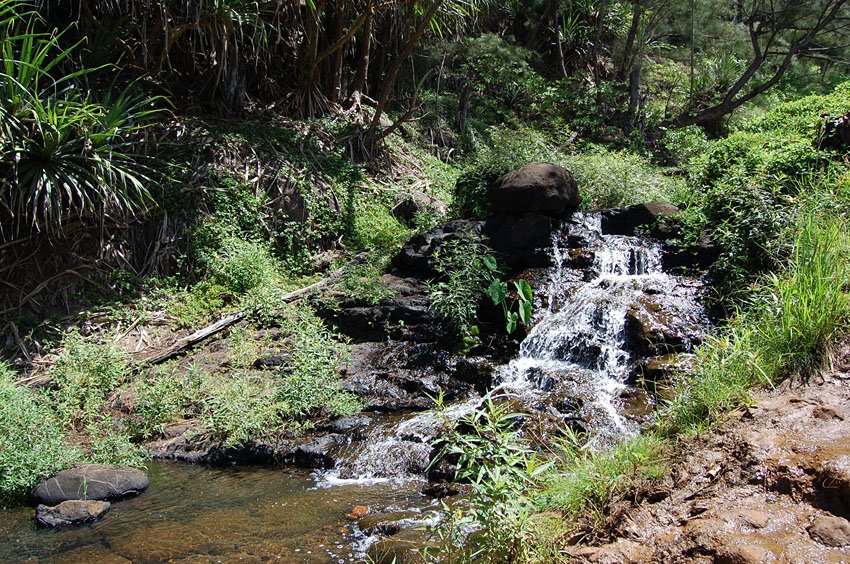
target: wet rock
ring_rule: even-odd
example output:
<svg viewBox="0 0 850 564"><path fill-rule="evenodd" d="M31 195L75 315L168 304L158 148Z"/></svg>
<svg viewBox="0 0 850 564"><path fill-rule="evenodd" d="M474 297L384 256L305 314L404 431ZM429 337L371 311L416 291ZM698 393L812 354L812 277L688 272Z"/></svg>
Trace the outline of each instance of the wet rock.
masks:
<svg viewBox="0 0 850 564"><path fill-rule="evenodd" d="M425 233L415 236L405 243L401 250L393 259L394 266L401 272L415 274L422 278L432 277L436 275L434 255L444 247L446 243L453 240L470 240L480 236L484 222L469 220L454 220L439 226Z"/></svg>
<svg viewBox="0 0 850 564"><path fill-rule="evenodd" d="M568 218L578 209L580 202L578 186L569 171L557 165L545 163L532 163L499 178L487 192L487 197L492 207L496 212L518 215L529 213L539 214L556 218Z"/></svg>
<svg viewBox="0 0 850 564"><path fill-rule="evenodd" d="M333 307L318 307L318 313L336 325L339 331L352 339L356 343L384 341L388 338L399 340L424 342L437 340L443 333L441 326L431 309L426 284L421 280L414 278L403 278L392 275L384 275L381 280L391 296L376 305L363 304L342 295L338 296L341 300Z"/></svg>
<svg viewBox="0 0 850 564"><path fill-rule="evenodd" d="M850 546L850 522L841 517L835 516L819 516L812 524L808 531L812 539L828 547L839 547Z"/></svg>
<svg viewBox="0 0 850 564"><path fill-rule="evenodd" d="M283 444L274 444L260 440L248 441L232 446L228 446L218 441L213 442L202 456L201 462L218 466L245 465L270 465L279 461L281 453L285 449ZM189 436L189 444L192 445L192 438Z"/></svg>
<svg viewBox="0 0 850 564"><path fill-rule="evenodd" d="M549 266L551 262L550 250L552 243L552 232L558 223L551 218L541 214L532 214L521 216L510 214L502 214L488 220L483 227L484 234L488 236L491 247L513 268L517 269Z"/></svg>
<svg viewBox="0 0 850 564"><path fill-rule="evenodd" d="M422 554L422 549L429 545L425 536L426 532L406 529L390 538L381 540L372 545L367 552L368 561L377 564L418 564L426 562Z"/></svg>
<svg viewBox="0 0 850 564"><path fill-rule="evenodd" d="M329 469L334 467L336 462L333 454L339 444L340 435L330 434L318 438L308 443L296 447L292 454L293 462L297 465L305 468L320 469Z"/></svg>
<svg viewBox="0 0 850 564"><path fill-rule="evenodd" d="M291 356L285 352L281 351L271 351L262 354L254 363L254 367L260 369L272 369L287 366L291 360Z"/></svg>
<svg viewBox="0 0 850 564"><path fill-rule="evenodd" d="M468 383L474 386L475 390L483 394L492 387L493 381L494 367L488 360L478 357L466 357L457 360L455 367L454 378L462 382Z"/></svg>
<svg viewBox="0 0 850 564"><path fill-rule="evenodd" d="M678 320L671 316L671 312L666 311L662 305L644 297L640 303L629 309L626 315L625 328L628 348L633 351L643 356L649 356L675 352L686 352L689 339L682 326L684 320Z"/></svg>
<svg viewBox="0 0 850 564"><path fill-rule="evenodd" d="M715 562L718 564L765 564L776 561L775 554L766 548L757 544L751 544L738 539L736 543L732 545L723 547L719 550Z"/></svg>
<svg viewBox="0 0 850 564"><path fill-rule="evenodd" d="M381 343L363 343L352 346L349 364L343 371L343 388L359 396L367 408L372 410L425 409L433 407L433 401L428 398L442 391L447 398L461 397L472 389L472 385L450 378L453 371L453 356L434 343L415 343L394 341Z"/></svg>
<svg viewBox="0 0 850 564"><path fill-rule="evenodd" d="M67 525L75 525L95 521L105 514L109 509L111 504L107 501L85 500L66 500L56 506L38 505L36 512L36 518L39 524L51 527Z"/></svg>
<svg viewBox="0 0 850 564"><path fill-rule="evenodd" d="M446 216L448 212L448 207L443 201L422 192L413 190L396 194L394 201L394 207L392 211L396 218L409 226L413 226L417 215L425 213L441 216Z"/></svg>
<svg viewBox="0 0 850 564"><path fill-rule="evenodd" d="M363 533L367 535L375 535L390 536L396 534L410 525L413 520L420 516L418 513L411 511L398 511L399 512L373 514L365 516L359 519L358 526Z"/></svg>
<svg viewBox="0 0 850 564"><path fill-rule="evenodd" d="M111 500L139 494L147 488L149 481L144 472L135 468L98 464L82 464L70 469L61 471L57 475L38 484L33 492L33 498L46 505L55 505L68 500Z"/></svg>
<svg viewBox="0 0 850 564"><path fill-rule="evenodd" d="M649 204L640 204L618 209L604 210L601 215L601 225L603 234L632 236L639 235L642 231L657 239L668 239L677 235L681 223L676 219L680 212L679 208L670 204L660 203L651 203Z"/></svg>
<svg viewBox="0 0 850 564"><path fill-rule="evenodd" d="M334 419L322 427L323 430L327 430L336 433L343 433L351 431L358 428L365 427L372 423L372 418L366 415L360 414L359 415L345 416Z"/></svg>
<svg viewBox="0 0 850 564"><path fill-rule="evenodd" d="M687 369L689 363L687 358L683 358L684 355L675 353L665 355L647 358L642 360L638 365L633 378L630 379L628 383L634 385L643 382L645 386L648 386L654 389L654 385L660 383L670 383Z"/></svg>

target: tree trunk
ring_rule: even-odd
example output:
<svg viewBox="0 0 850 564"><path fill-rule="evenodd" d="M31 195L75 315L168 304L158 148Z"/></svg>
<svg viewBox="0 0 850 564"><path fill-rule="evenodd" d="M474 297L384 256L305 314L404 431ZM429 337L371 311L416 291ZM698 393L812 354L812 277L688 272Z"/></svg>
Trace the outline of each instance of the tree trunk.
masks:
<svg viewBox="0 0 850 564"><path fill-rule="evenodd" d="M360 41L357 47L356 60L357 67L349 92L349 104L356 93L365 93L369 69L373 17L372 10L372 2L369 2L367 17L360 34Z"/></svg>
<svg viewBox="0 0 850 564"><path fill-rule="evenodd" d="M377 106L372 119L364 136L364 148L369 155L373 154L383 136L379 130L381 117L388 103L401 67L410 56L430 25L442 4L444 0L433 0L419 25L404 45L393 61L384 80ZM415 17L411 14L411 18Z"/></svg>

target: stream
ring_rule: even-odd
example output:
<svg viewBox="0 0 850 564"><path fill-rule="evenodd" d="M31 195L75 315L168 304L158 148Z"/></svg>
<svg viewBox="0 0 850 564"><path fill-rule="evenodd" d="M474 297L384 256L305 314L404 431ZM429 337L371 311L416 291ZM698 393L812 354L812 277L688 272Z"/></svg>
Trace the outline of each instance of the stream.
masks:
<svg viewBox="0 0 850 564"><path fill-rule="evenodd" d="M213 562L279 560L283 562L361 562L365 546L346 516L356 504L389 510L412 510L428 503L418 492L422 484L397 482L325 485L308 472L277 468L217 468L173 462L151 462L148 467L150 486L141 496L113 503L104 519L93 524L74 528L46 529L37 526L30 506L0 510L0 562L28 561L65 563L94 562L133 562L137 564L170 561Z"/></svg>
<svg viewBox="0 0 850 564"><path fill-rule="evenodd" d="M431 443L444 432L448 421L464 417L481 402L478 394L458 399L443 412L426 411L383 416L359 436L349 436L334 454L334 469L314 472L276 468L223 468L153 461L149 466L150 488L137 498L116 502L104 520L79 528L51 530L36 527L31 506L0 511L0 561L84 562L232 561L361 562L370 540L346 516L355 505L364 505L377 512L425 512L436 504L420 493L432 452ZM515 357L495 369L489 393L519 403L533 419L546 420L551 433L573 425L586 434L593 448L604 448L622 437L637 432L652 406L630 407L628 398L640 393L633 380L643 363L670 353L688 352L710 325L699 300L701 281L663 272L661 246L656 242L628 236L603 235L599 214L578 214L567 229L554 233L551 267L540 285L534 324ZM582 252L591 258L580 265L575 260Z"/></svg>

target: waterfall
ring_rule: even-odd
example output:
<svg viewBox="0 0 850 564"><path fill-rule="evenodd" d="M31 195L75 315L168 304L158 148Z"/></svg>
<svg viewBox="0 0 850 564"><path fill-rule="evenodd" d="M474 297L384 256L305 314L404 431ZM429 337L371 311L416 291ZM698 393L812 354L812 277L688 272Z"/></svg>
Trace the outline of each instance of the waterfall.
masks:
<svg viewBox="0 0 850 564"><path fill-rule="evenodd" d="M675 320L677 352L686 351L701 338L709 323L698 299L702 284L694 280L669 274L662 271L662 251L659 243L638 237L603 235L599 214L576 214L571 222L553 235L552 264L540 292L533 327L521 344L518 356L497 370L490 395L514 400L530 412L543 412L566 426L579 420L593 448L602 448L619 438L638 432L640 423L623 412L623 393L629 390L627 382L639 359L627 328L628 319L644 316ZM452 424L474 410L481 403L478 397L454 404L442 412L428 411L378 425L360 441L354 441L341 457L339 467L324 476L326 483L422 477L429 461L432 442ZM580 254L586 260L577 264L574 258Z"/></svg>
<svg viewBox="0 0 850 564"><path fill-rule="evenodd" d="M554 264L546 288L548 300L538 321L521 345L518 357L502 368L497 377L498 387L506 393L525 399L526 403L557 392L582 401L572 403L578 413L564 413L589 421L588 431L593 445L601 446L613 439L636 432L639 424L623 416L620 396L627 387L626 381L634 366L634 359L627 342L626 322L629 312L651 303L663 303L666 313L689 325L690 333L684 335L682 348L689 349L694 339L701 337L707 322L694 287L683 284L683 279L663 272L660 244L641 238L602 234L599 214L578 214L569 228L571 234L581 234L594 254L593 266L583 272L569 267L568 252L562 244L569 236L564 232L555 233L553 249Z"/></svg>

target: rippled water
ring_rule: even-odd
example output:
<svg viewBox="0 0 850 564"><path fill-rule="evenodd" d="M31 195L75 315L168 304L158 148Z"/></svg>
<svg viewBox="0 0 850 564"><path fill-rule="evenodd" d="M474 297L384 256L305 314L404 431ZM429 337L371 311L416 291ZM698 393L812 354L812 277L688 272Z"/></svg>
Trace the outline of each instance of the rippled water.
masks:
<svg viewBox="0 0 850 564"><path fill-rule="evenodd" d="M46 529L35 526L33 507L0 510L0 562L131 562L138 563L171 561L196 562L266 561L299 562L362 562L346 516L355 504L363 504L379 512L405 509L423 504L416 484L350 484L327 488L316 487L316 482L310 474L291 470L254 468L220 469L176 463L152 463L149 468L150 488L138 497L114 503L104 519L91 525L61 530Z"/></svg>

